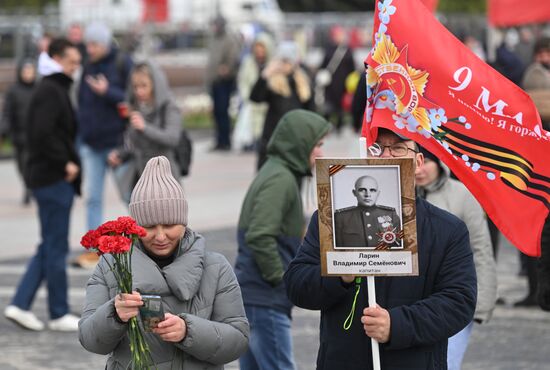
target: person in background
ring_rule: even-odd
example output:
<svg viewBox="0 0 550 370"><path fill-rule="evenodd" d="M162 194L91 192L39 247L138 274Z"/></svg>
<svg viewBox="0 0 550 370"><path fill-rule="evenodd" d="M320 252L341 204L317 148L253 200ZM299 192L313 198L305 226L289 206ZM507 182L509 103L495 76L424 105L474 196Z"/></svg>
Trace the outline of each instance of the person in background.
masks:
<svg viewBox="0 0 550 370"><path fill-rule="evenodd" d="M522 88L529 93L545 91L550 93L550 38L546 37L542 37L536 41L534 49L533 60L525 72L522 83ZM538 259L524 254L520 254L520 260L525 268L528 284L527 296L513 304L518 307L532 307L538 305L537 298L537 291L539 282L537 269ZM548 112L550 103L548 99L550 95L545 94L538 97L533 96L534 101L541 114L542 125L545 130L550 129L550 116L541 113Z"/></svg>
<svg viewBox="0 0 550 370"><path fill-rule="evenodd" d="M544 37L536 41L532 63L529 65L523 77L521 87L529 93L534 90L545 91L549 94L544 97L547 98L550 96L550 38ZM550 100L533 99L538 109L541 112L550 112ZM550 116L541 114L542 123L545 130L550 130Z"/></svg>
<svg viewBox="0 0 550 370"><path fill-rule="evenodd" d="M510 29L503 35L503 40L496 51L495 69L517 85L520 86L525 69L525 66L519 57L515 53L515 47L519 41L519 35L515 29Z"/></svg>
<svg viewBox="0 0 550 370"><path fill-rule="evenodd" d="M479 58L484 61L487 59L485 51L482 44L475 36L470 34L466 34L462 40L465 46L466 46Z"/></svg>
<svg viewBox="0 0 550 370"><path fill-rule="evenodd" d="M76 46L80 53L82 59L81 66L75 74L74 82L71 87L70 91L70 95L72 103L76 110L78 110L78 94L82 77L82 66L87 64L88 60L86 46L84 39L82 26L78 23L73 23L69 25L66 34L68 40Z"/></svg>
<svg viewBox="0 0 550 370"><path fill-rule="evenodd" d="M87 54L86 45L84 42L84 33L82 27L80 23L73 23L68 26L67 32L67 39L75 45L79 51L81 55L82 59L82 64L87 64Z"/></svg>
<svg viewBox="0 0 550 370"><path fill-rule="evenodd" d="M78 93L78 113L80 152L82 163L86 209L86 223L88 229L96 229L103 221L103 196L106 172L109 167L107 159L109 153L122 144L126 121L119 116L117 105L124 101L129 75L132 65L131 59L113 46L111 30L102 23L96 22L88 25L85 31L85 40L88 57L88 63L84 66ZM75 264L82 267L93 267L97 262L97 257L95 253L86 252L77 257Z"/></svg>
<svg viewBox="0 0 550 370"><path fill-rule="evenodd" d="M364 71L360 74L360 78L358 82L357 87L353 96L351 107L351 111L353 128L356 133L359 133L362 127L366 103L367 96L366 91L366 74Z"/></svg>
<svg viewBox="0 0 550 370"><path fill-rule="evenodd" d="M381 369L446 369L447 339L461 330L472 320L476 304L476 273L466 225L455 216L430 204L422 198L416 197L416 217L419 277L380 277L376 279L377 307L368 307L368 294L355 294L359 290L367 293L366 278L354 284L355 276L321 277L318 213L313 214L305 239L284 275L284 279L290 300L299 307L320 311L320 342L317 363L318 370L338 369L355 370L373 369L372 362L371 337L379 342ZM421 167L424 157L416 148L414 142L385 129L378 128L377 149L368 152L379 153L380 158L394 158L396 153L393 147L405 143L408 149L403 157L414 159L417 167ZM342 328L346 319L350 314L352 318L349 329ZM354 314L363 315L359 318L353 319Z"/></svg>
<svg viewBox="0 0 550 370"><path fill-rule="evenodd" d="M550 218L547 217L543 229L541 239L541 255L538 266L538 279L539 283L537 286L537 300L541 308L546 311L550 311Z"/></svg>
<svg viewBox="0 0 550 370"><path fill-rule="evenodd" d="M65 331L77 331L78 318L69 313L68 292L68 283L66 269L66 260L69 249L68 239L70 216L74 195L80 193L80 162L75 145L77 125L68 93L72 81L71 77L80 65L80 55L75 46L65 39L53 39L49 46L48 53L50 67L55 66L54 70L40 81L30 101L27 119L26 135L28 147L28 159L25 177L26 184L30 188L37 203L42 241L38 247L36 254L32 257L10 304L3 312L6 317L26 329L37 331L44 330L44 323L35 316L30 310L37 292L42 282L46 281L48 293L48 303L50 319L48 326L50 330Z"/></svg>
<svg viewBox="0 0 550 370"><path fill-rule="evenodd" d="M267 147L267 160L260 170L247 191L241 210L238 226L238 253L235 266L235 271L242 290L246 313L250 323L251 335L249 349L240 359L240 370L291 370L295 368L292 349L291 324L291 313L292 305L287 296L282 276L291 259L295 256L304 231L304 219L300 189L302 179L307 176L311 176L316 157L322 157L322 146L324 138L330 129L330 123L315 113L303 110L292 110L282 117Z"/></svg>
<svg viewBox="0 0 550 370"><path fill-rule="evenodd" d="M518 31L519 35L519 41L515 48L516 53L522 62L522 64L528 66L531 62L533 58L534 46L536 42L536 37L534 31L535 25L524 25L519 27Z"/></svg>
<svg viewBox="0 0 550 370"><path fill-rule="evenodd" d="M213 37L209 45L208 58L208 65L206 73L206 82L212 98L213 104L213 111L216 127L216 142L212 150L217 150L226 151L231 149L230 135L231 125L229 114L229 106L231 95L235 89L235 81L238 68L240 52L240 45L236 36L227 29L225 18L218 16L212 21Z"/></svg>
<svg viewBox="0 0 550 370"><path fill-rule="evenodd" d="M44 32L37 41L36 44L36 48L37 56L41 56L39 55L46 52L47 55L49 46L53 38L52 34L49 32Z"/></svg>
<svg viewBox="0 0 550 370"><path fill-rule="evenodd" d="M477 302L473 321L458 333L449 338L448 344L447 361L449 370L461 370L462 361L467 348L474 322L480 324L485 324L490 320L497 298L497 277L496 266L485 213L473 196L461 182L450 177L450 170L437 157L423 148L421 149L425 159L423 164L416 169L416 178L417 194L431 203L455 215L465 223L468 229L470 244L473 254L477 278Z"/></svg>
<svg viewBox="0 0 550 370"><path fill-rule="evenodd" d="M146 235L133 245L132 266L133 294L118 294L117 282L109 268L114 262L112 255L104 255L89 280L86 289L86 299L79 327L79 340L83 347L93 353L108 354L105 369L128 369L132 367L128 331L130 317L136 317L143 302L140 292L161 296L165 314L163 319L150 333L144 332L156 369L160 370L177 369L222 369L224 364L236 360L248 347L249 327L243 306L240 289L230 264L222 255L207 250L205 239L188 226L188 209L186 197L180 184L172 175L170 163L166 157L161 156L150 159L132 193L129 207L131 216L146 230Z"/></svg>
<svg viewBox="0 0 550 370"><path fill-rule="evenodd" d="M340 26L333 26L330 30L330 43L325 49L323 60L319 68L328 70L330 74L330 82L325 88L324 96L325 100L322 109L326 119L335 117L336 129L339 133L344 123L344 111L342 105L342 101L346 91L346 78L356 70L352 52L347 43L347 39L346 30Z"/></svg>
<svg viewBox="0 0 550 370"><path fill-rule="evenodd" d="M251 52L245 56L240 66L237 78L237 87L242 103L234 132L234 144L241 147L246 151L253 150L256 146L262 131L267 111L267 103L257 103L250 100L250 95L252 88L258 79L261 72L268 63L272 53L273 46L273 42L270 36L266 33L259 33L252 44Z"/></svg>
<svg viewBox="0 0 550 370"><path fill-rule="evenodd" d="M297 44L290 41L285 41L278 45L275 56L262 71L250 94L250 100L258 103L267 102L268 108L258 149L258 158L257 169L259 170L267 158L267 147L273 133L283 115L293 109L313 109L311 83L306 71L300 67Z"/></svg>
<svg viewBox="0 0 550 370"><path fill-rule="evenodd" d="M109 164L114 167L126 165L127 167L123 169L124 173L117 176L122 197L128 204L131 192L139 176L143 171L148 160L156 156L162 155L168 158L172 166L172 174L178 180L180 172L175 159L174 148L178 145L182 124L182 115L174 101L165 74L157 65L151 62L143 62L135 65L130 76L131 85L128 98L129 107L128 118L129 124L126 132L124 146L110 151L108 158Z"/></svg>
<svg viewBox="0 0 550 370"><path fill-rule="evenodd" d="M31 97L36 89L36 67L33 61L27 59L19 63L17 67L17 76L15 84L10 87L5 95L4 102L1 126L5 131L13 146L18 171L23 181L28 155L28 146L26 136L27 114ZM22 202L23 206L30 204L31 193L29 189L24 187Z"/></svg>

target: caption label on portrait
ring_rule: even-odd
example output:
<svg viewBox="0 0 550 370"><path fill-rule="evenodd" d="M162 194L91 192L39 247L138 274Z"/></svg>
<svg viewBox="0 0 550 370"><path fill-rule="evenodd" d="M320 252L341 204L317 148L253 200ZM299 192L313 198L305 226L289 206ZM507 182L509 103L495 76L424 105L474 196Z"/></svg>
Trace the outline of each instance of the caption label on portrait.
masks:
<svg viewBox="0 0 550 370"><path fill-rule="evenodd" d="M409 251L393 252L385 251L382 253L375 251L354 252L327 252L327 272L330 274L395 274L411 274L413 270L412 253Z"/></svg>

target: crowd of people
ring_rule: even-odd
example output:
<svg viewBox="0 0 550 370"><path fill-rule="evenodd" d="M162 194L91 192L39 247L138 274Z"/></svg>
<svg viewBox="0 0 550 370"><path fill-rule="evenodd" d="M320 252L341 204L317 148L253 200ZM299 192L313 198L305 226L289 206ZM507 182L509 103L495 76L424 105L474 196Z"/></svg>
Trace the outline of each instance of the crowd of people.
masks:
<svg viewBox="0 0 550 370"><path fill-rule="evenodd" d="M318 214L313 214L306 231L301 191L303 179L312 175L316 158L323 156L322 145L334 121L335 131L341 130L348 115L354 129L359 130L365 103L364 76L360 76L342 27L332 27L321 65L315 73L303 64L298 45L293 41L276 42L267 32L258 32L244 53L240 39L230 31L224 18L218 17L212 22L213 35L204 78L213 101L214 141L212 151L244 150L257 152L257 173L247 191L237 224L237 256L234 269L222 255L206 250L204 238L188 226L188 207L180 176L180 163L175 152L184 123L163 70L151 60L140 61L118 48L109 27L97 21L82 28L72 24L67 37L50 37L37 61L25 59L18 64L16 82L5 96L2 130L11 140L19 173L23 179L23 204L36 201L42 239L3 315L26 329L40 331L47 327L31 310L39 285L47 282L50 331L78 331L81 345L90 352L108 355L106 369L128 368L131 362L128 321L139 314L144 292L158 294L166 308L164 320L146 336L157 368L219 369L226 363L239 359L241 370L295 369L291 331L293 305L320 312L320 342L317 369L371 369L371 337L380 343L380 359L384 369L460 369L473 326L489 322L497 302L496 251L488 221L482 207L439 159L406 137L381 129L370 157L413 159L415 167L419 276L415 279L387 277L377 278L377 307L369 307L367 295L366 280L353 276L321 277ZM117 282L110 270L111 261L92 252L81 254L74 263L95 269L86 287L86 302L80 318L69 312L67 269L69 223L74 196L84 195L87 229L96 229L102 222L106 173L111 172L130 214L147 233L136 242L132 257L135 292L123 294L117 291ZM365 216L401 223L394 209L376 203L379 186L374 177L362 176L352 190L358 206L336 212L336 229L343 229L358 220L372 224ZM550 91L550 39L542 38L535 43L532 64L518 75L517 69L509 76L529 92ZM528 295L516 305L550 307L548 280L538 281L537 259L524 257L529 283ZM233 135L229 113L230 97L237 92L241 102ZM498 53L503 73L511 41L505 40ZM360 316L344 329L342 325L351 308ZM362 239L344 239L348 243L369 246L367 231ZM543 244L550 235L544 227ZM473 49L479 46L469 39Z"/></svg>

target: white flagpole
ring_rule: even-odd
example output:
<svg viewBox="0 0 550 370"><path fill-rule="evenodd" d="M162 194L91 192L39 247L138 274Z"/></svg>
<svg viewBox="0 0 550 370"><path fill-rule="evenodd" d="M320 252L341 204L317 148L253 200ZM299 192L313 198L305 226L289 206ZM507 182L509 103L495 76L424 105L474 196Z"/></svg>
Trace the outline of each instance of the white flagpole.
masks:
<svg viewBox="0 0 550 370"><path fill-rule="evenodd" d="M375 276L367 276L368 300L369 307L376 307ZM371 338L372 351L373 367L374 370L381 370L380 363L379 343L375 339ZM360 137L359 142L359 149L361 158L367 158L367 154L366 137Z"/></svg>

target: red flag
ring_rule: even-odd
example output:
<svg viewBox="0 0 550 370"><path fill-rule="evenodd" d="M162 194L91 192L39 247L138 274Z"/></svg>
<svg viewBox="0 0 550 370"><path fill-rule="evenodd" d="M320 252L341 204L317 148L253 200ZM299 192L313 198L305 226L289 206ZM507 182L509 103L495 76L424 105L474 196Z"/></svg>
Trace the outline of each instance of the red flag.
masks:
<svg viewBox="0 0 550 370"><path fill-rule="evenodd" d="M142 22L162 23L168 21L168 0L143 0L143 5Z"/></svg>
<svg viewBox="0 0 550 370"><path fill-rule="evenodd" d="M488 0L488 16L490 24L497 27L507 27L532 23L542 23L550 21L550 1L546 0Z"/></svg>
<svg viewBox="0 0 550 370"><path fill-rule="evenodd" d="M438 4L438 0L421 0L422 2L430 11L434 12L436 9Z"/></svg>
<svg viewBox="0 0 550 370"><path fill-rule="evenodd" d="M540 240L542 227L550 207L550 161L546 158L550 150L550 133L543 130L536 108L527 94L478 58L438 22L428 10L416 1L404 0L380 0L375 13L373 49L365 61L367 68L367 104L363 134L370 145L376 138L378 127L383 127L406 136L419 143L446 163L477 199L500 230L518 249L531 256L540 256Z"/></svg>

